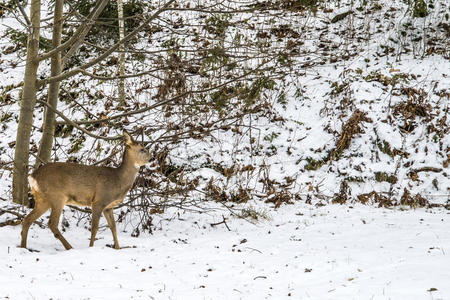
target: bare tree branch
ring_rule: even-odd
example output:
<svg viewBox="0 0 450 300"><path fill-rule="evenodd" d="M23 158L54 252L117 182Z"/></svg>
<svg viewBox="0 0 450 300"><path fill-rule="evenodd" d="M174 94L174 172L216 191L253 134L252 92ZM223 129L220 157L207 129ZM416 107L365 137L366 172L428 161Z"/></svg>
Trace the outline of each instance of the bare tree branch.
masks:
<svg viewBox="0 0 450 300"><path fill-rule="evenodd" d="M18 1L19 0L15 0L15 2L21 13L25 20L27 26L31 26L31 22L23 8Z"/></svg>
<svg viewBox="0 0 450 300"><path fill-rule="evenodd" d="M94 23L94 21L103 10L106 5L110 0L100 0L95 7L91 12L86 19L86 21L81 24L75 32L71 38L64 43L48 52L42 54L37 57L37 60L40 61L47 59L53 56L55 53L60 52L70 47L73 47L69 51L71 54L68 56L70 57L79 45ZM64 57L63 63L65 63L67 59Z"/></svg>
<svg viewBox="0 0 450 300"><path fill-rule="evenodd" d="M90 136L98 139L109 140L117 140L122 139L122 136L108 137L107 137L96 135L90 132L76 123L72 121L62 113L46 102L41 100L36 100L36 102L44 105L54 112L63 119L66 123L71 125L78 129L84 133Z"/></svg>
<svg viewBox="0 0 450 300"><path fill-rule="evenodd" d="M81 71L82 74L90 77L93 79L105 81L130 78L140 77L146 75L151 75L158 79L162 79L154 75L151 74L155 72L163 70L166 68L157 68L151 70L134 74L130 74L113 76L101 76L93 74L84 70Z"/></svg>
<svg viewBox="0 0 450 300"><path fill-rule="evenodd" d="M153 15L148 18L139 26L121 40L120 40L113 46L96 58L85 64L79 67L61 74L61 75L48 78L38 81L37 86L40 87L47 84L51 82L58 82L73 76L82 72L86 69L98 63L106 58L116 50L123 44L130 40L145 27L149 25L147 23L158 17L161 13L168 10L170 5L176 0L169 0L163 7L156 11Z"/></svg>

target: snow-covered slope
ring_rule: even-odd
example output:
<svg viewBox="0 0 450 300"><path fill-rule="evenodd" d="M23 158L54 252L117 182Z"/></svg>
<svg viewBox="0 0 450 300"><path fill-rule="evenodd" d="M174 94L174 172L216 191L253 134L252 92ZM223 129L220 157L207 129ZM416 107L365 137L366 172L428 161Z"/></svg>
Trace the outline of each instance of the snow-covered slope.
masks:
<svg viewBox="0 0 450 300"><path fill-rule="evenodd" d="M226 123L219 123L209 136L202 137L201 131L195 136L195 124L211 124L224 115L214 111L191 118L190 122L177 115L177 108L170 112L174 117L166 117L166 112L149 112L120 119L129 127L137 126L147 129L148 140L167 135L167 127L180 125L194 128L191 138L158 142L159 149L169 148L165 164L191 180L200 180L199 189L203 189L213 176L213 185L230 196L241 189L251 198L262 197L264 201L274 193L287 191L290 198L312 196L330 200L343 192L339 201L384 198L383 205L411 201L418 194L431 202L444 204L448 199L450 182L448 170L450 159L449 75L448 2L439 0L430 6L426 17L414 17L410 6L403 1L384 2L349 1L345 3L330 2L322 5L315 13L290 9L235 16L243 18L256 29L246 32L249 40L267 44L279 49L286 46L286 62L275 64L281 75L264 91L259 100L264 109ZM3 130L1 139L2 161L9 163L12 159L20 88L10 86L20 82L23 63L20 58L21 51L7 51L11 38L3 34L2 49L8 54L2 56L1 72L3 97L9 99L2 107ZM83 109L63 96L59 107L65 113L78 120L95 116L109 117L118 113L111 107L116 87L108 81L85 80L77 77L63 86L63 95L73 93L83 105ZM71 135L57 138L53 159L73 159L89 163L109 155L114 147L72 131ZM129 91L133 96L133 105L141 108L154 103L149 97L156 91L141 85L153 86L149 78L144 77L138 80L129 80ZM32 139L32 149L38 147L42 120L42 107L36 111L35 128ZM115 135L120 124L115 122L109 126L88 128L101 134ZM132 60L129 66L131 73L150 66ZM162 32L153 38L154 47L161 47L167 37ZM4 172L2 185L9 194L9 172ZM11 18L3 18L2 23L14 28L20 26ZM202 14L185 12L176 14L189 20ZM224 43L230 43L236 32L232 29L224 36ZM195 75L185 83L197 86ZM238 115L241 108L237 104L237 110L229 113ZM41 71L44 75L48 70L44 64ZM186 39L186 44L191 46L192 39ZM37 97L46 96L41 91Z"/></svg>

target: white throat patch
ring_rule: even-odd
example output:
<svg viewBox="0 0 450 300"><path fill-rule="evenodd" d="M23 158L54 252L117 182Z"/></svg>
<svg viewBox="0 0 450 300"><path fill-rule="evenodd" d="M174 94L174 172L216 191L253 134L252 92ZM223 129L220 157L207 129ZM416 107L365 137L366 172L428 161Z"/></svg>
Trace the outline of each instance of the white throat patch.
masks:
<svg viewBox="0 0 450 300"><path fill-rule="evenodd" d="M30 175L29 174L28 179L30 187L34 190L39 191L39 187L37 181Z"/></svg>

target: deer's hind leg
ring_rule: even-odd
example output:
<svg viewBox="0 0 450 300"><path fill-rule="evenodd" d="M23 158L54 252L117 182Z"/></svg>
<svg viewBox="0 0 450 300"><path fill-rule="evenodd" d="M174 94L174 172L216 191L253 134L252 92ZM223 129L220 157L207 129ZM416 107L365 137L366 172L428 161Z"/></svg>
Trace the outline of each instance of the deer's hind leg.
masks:
<svg viewBox="0 0 450 300"><path fill-rule="evenodd" d="M66 250L70 250L72 247L69 243L63 236L59 230L58 227L60 216L64 206L64 202L52 201L50 219L48 224L55 237L61 241Z"/></svg>
<svg viewBox="0 0 450 300"><path fill-rule="evenodd" d="M40 196L35 195L35 206L31 212L26 216L22 222L21 241L20 247L25 248L26 248L27 242L27 237L29 228L34 221L35 221L41 216L50 208L50 204L39 197Z"/></svg>

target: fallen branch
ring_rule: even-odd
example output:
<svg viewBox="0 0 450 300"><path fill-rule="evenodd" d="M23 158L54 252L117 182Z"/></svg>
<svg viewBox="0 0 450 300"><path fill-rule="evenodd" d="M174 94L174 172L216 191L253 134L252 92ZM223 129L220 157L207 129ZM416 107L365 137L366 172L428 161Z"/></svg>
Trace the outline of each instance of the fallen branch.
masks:
<svg viewBox="0 0 450 300"><path fill-rule="evenodd" d="M16 219L7 220L3 222L0 223L0 227L9 226L16 226L20 224L21 224L22 220L24 219L25 215L14 211L0 208L0 215L3 215L4 213L8 213L13 215L17 217ZM38 224L41 228L45 228L46 227L44 223L41 222L36 220L34 223Z"/></svg>
<svg viewBox="0 0 450 300"><path fill-rule="evenodd" d="M421 168L415 169L412 171L417 173L420 172L434 172L438 173L442 171L442 169L441 168L429 167L423 167Z"/></svg>
<svg viewBox="0 0 450 300"><path fill-rule="evenodd" d="M9 226L16 226L20 224L21 224L21 219L17 218L18 219L14 219L3 221L5 222L0 222L0 227Z"/></svg>
<svg viewBox="0 0 450 300"><path fill-rule="evenodd" d="M224 224L228 230L228 231L232 231L231 230L227 224L226 222L226 218L222 215L223 220L221 222L215 223L210 224L212 228L213 227L221 224Z"/></svg>

